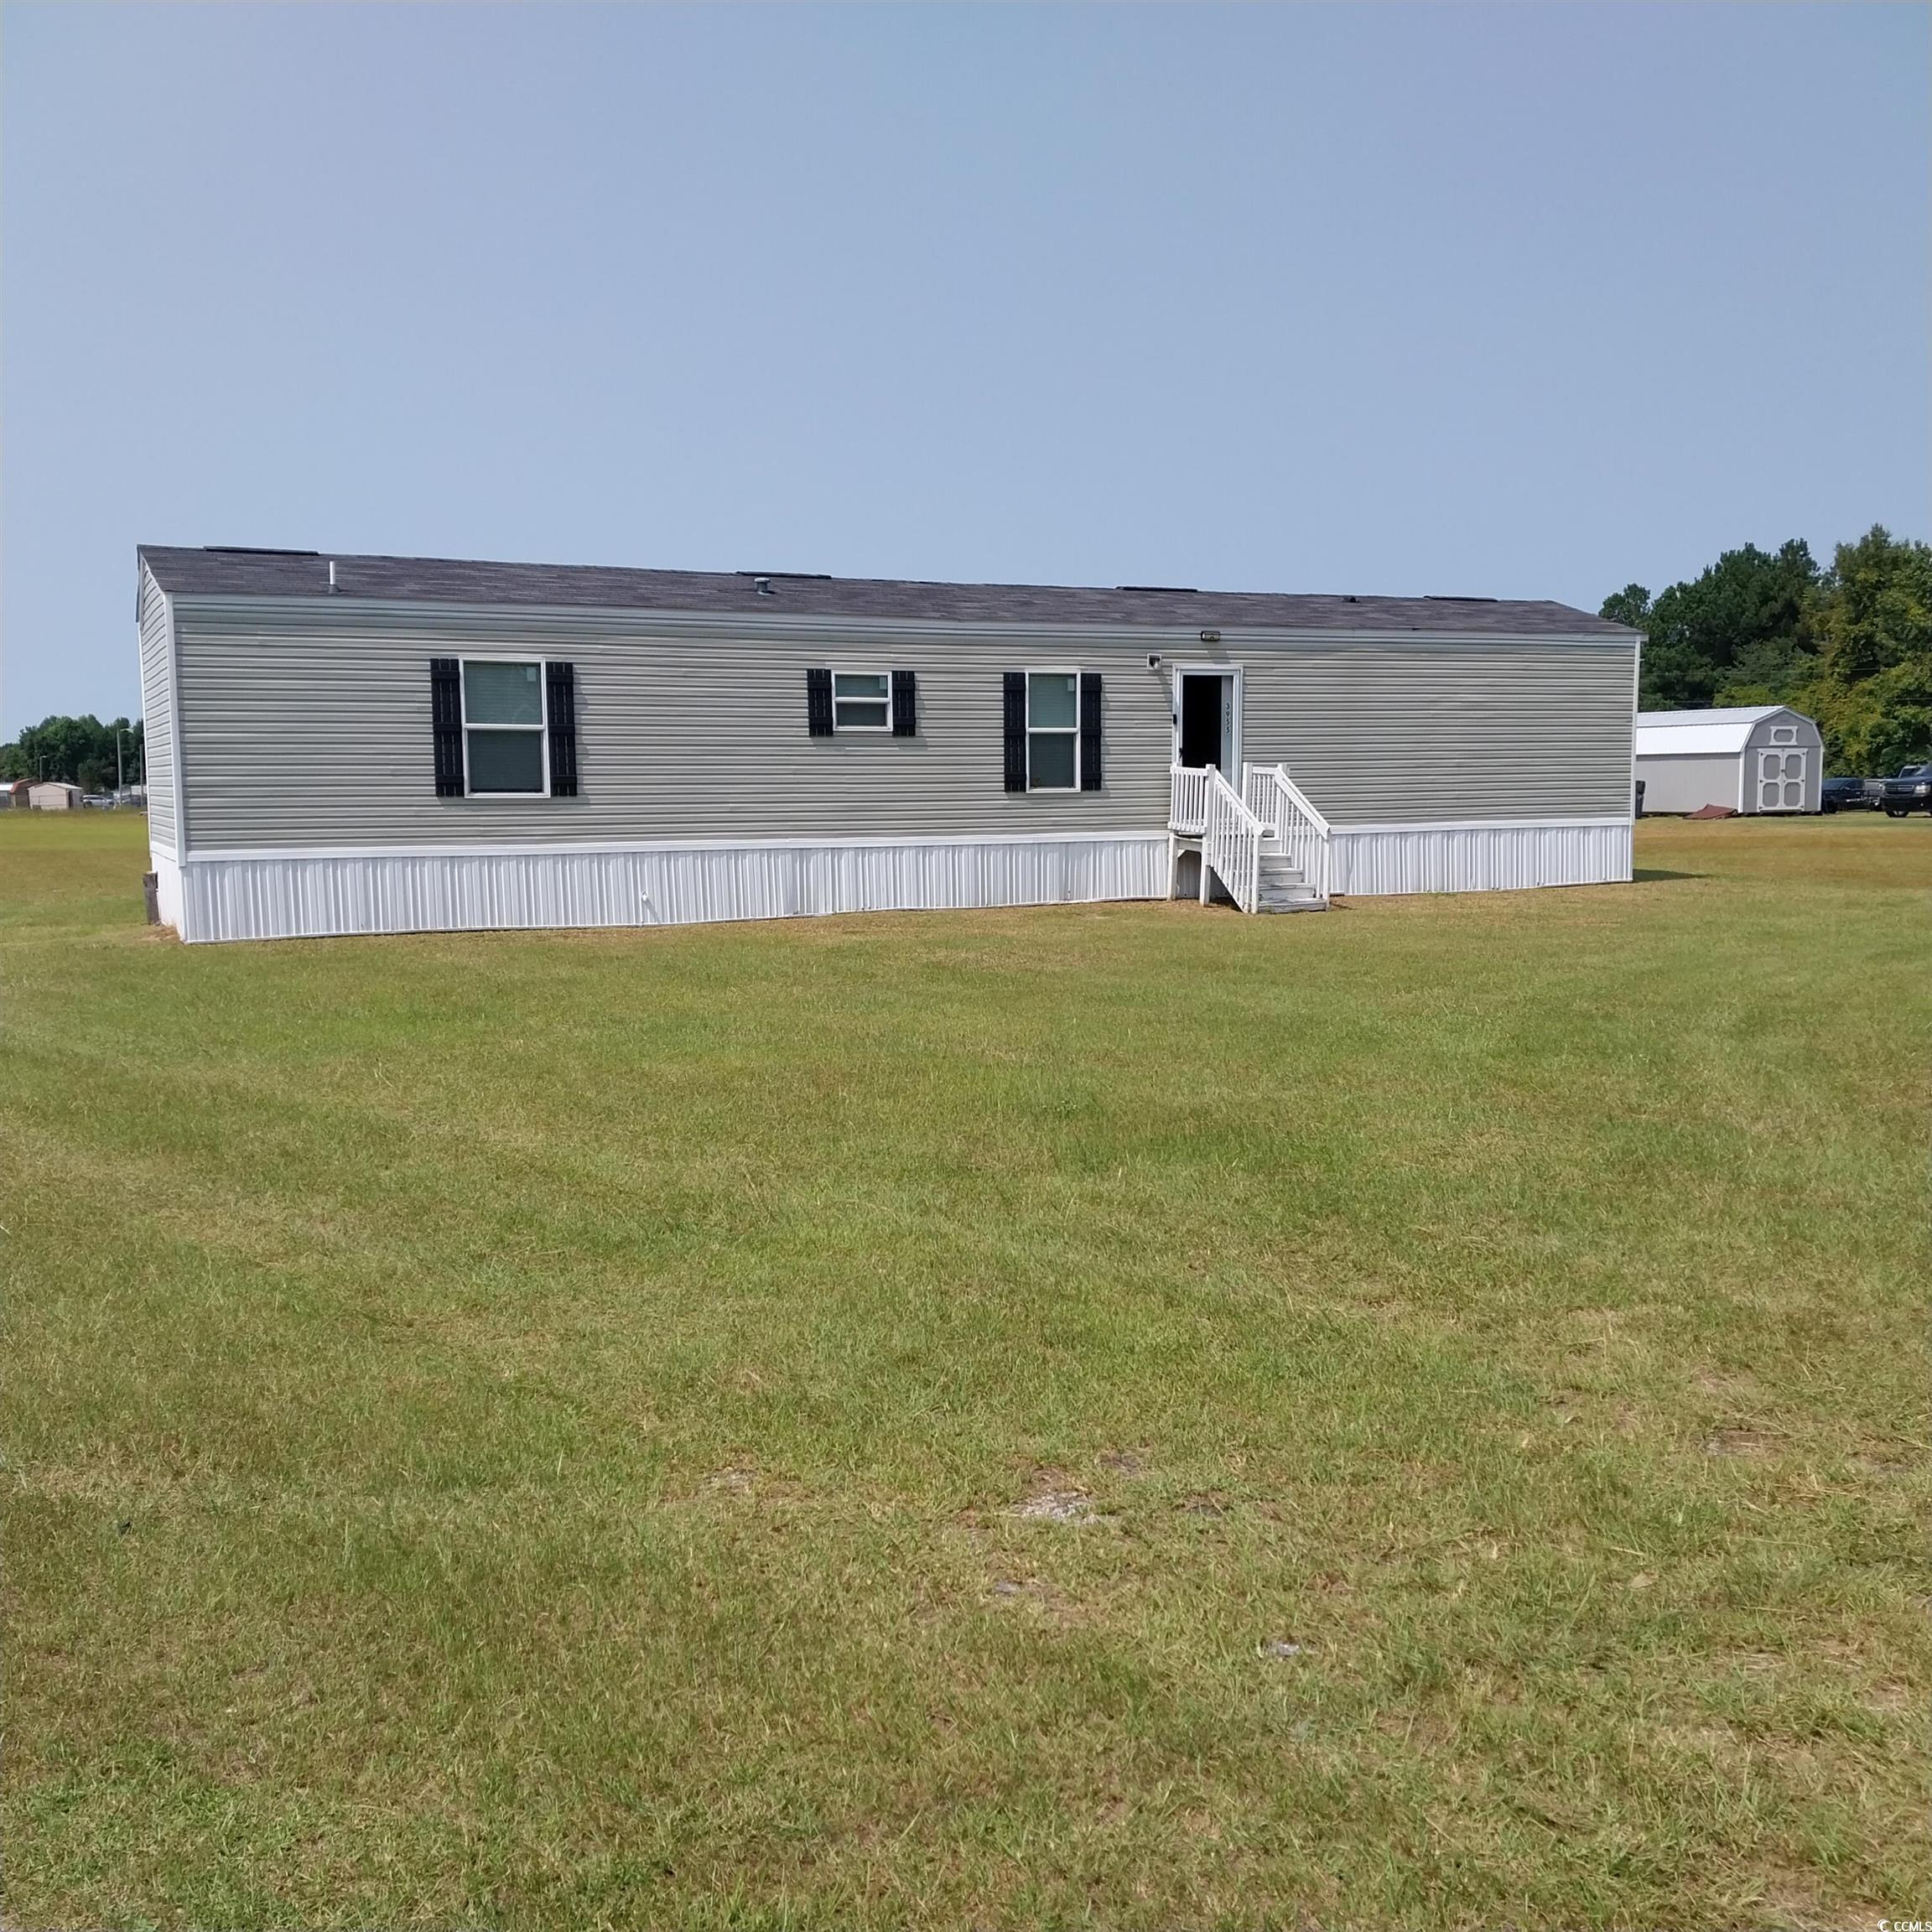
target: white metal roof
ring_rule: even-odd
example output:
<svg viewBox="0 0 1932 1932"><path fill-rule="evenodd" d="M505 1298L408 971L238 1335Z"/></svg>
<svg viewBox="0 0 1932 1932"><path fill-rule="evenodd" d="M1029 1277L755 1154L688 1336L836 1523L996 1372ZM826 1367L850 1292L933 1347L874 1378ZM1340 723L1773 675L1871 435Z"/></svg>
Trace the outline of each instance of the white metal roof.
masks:
<svg viewBox="0 0 1932 1932"><path fill-rule="evenodd" d="M1784 714L1808 724L1802 715L1779 704L1636 714L1635 723L1636 756L1722 756L1742 753L1754 727L1769 718Z"/></svg>

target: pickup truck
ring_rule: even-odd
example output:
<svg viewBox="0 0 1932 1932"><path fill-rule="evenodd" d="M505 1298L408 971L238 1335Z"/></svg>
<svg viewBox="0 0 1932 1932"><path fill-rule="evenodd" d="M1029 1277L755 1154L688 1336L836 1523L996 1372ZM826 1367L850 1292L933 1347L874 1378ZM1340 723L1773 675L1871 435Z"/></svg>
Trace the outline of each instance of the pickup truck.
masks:
<svg viewBox="0 0 1932 1932"><path fill-rule="evenodd" d="M1888 817L1904 817L1915 808L1932 813L1932 762L1906 766L1896 775L1884 780L1881 804Z"/></svg>

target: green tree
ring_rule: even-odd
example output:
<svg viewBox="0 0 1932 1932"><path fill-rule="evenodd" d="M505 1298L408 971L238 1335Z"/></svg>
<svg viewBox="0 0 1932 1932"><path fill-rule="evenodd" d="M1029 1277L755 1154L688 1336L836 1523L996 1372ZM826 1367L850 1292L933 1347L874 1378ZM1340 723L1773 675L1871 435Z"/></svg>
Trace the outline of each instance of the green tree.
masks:
<svg viewBox="0 0 1932 1932"><path fill-rule="evenodd" d="M1932 756L1932 545L1893 537L1876 525L1856 543L1840 545L1815 595L1815 625L1822 648L1815 674L1794 695L1794 702L1818 720L1826 737L1829 762L1835 769L1872 774L1894 771L1901 765Z"/></svg>
<svg viewBox="0 0 1932 1932"><path fill-rule="evenodd" d="M121 767L129 784L142 782L144 773L143 725L122 717L105 724L89 714L80 717L52 716L22 730L13 742L0 746L0 779L43 778L78 783L89 791L111 790L116 781L117 733Z"/></svg>
<svg viewBox="0 0 1932 1932"><path fill-rule="evenodd" d="M1600 615L1606 619L1639 631L1648 631L1652 608L1649 593L1644 586L1633 583L1606 599L1600 609Z"/></svg>
<svg viewBox="0 0 1932 1932"><path fill-rule="evenodd" d="M1644 709L1696 708L1718 704L1783 701L1782 693L1809 676L1815 663L1811 608L1820 572L1805 542L1793 538L1769 554L1752 543L1724 553L1695 580L1672 584L1657 596L1647 615L1640 702Z"/></svg>

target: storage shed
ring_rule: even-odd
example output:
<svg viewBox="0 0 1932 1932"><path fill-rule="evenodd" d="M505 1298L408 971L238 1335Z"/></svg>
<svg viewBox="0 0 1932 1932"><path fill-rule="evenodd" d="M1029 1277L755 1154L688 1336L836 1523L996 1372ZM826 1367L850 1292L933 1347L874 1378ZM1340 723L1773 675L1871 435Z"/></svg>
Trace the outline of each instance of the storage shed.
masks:
<svg viewBox="0 0 1932 1932"><path fill-rule="evenodd" d="M190 941L488 927L634 926L867 911L1223 896L1249 913L1321 907L1336 895L1478 891L1628 880L1637 633L1586 612L1546 601L945 583L153 547L140 552L138 615L151 844L162 916Z"/></svg>
<svg viewBox="0 0 1932 1932"><path fill-rule="evenodd" d="M1824 761L1821 735L1815 721L1783 705L1639 713L1635 721L1635 773L1644 783L1646 813L1690 813L1708 806L1722 807L1743 814L1819 812Z"/></svg>
<svg viewBox="0 0 1932 1932"><path fill-rule="evenodd" d="M82 794L79 786L59 782L45 782L34 784L29 790L28 799L32 808L41 810L61 810L79 809L82 803Z"/></svg>

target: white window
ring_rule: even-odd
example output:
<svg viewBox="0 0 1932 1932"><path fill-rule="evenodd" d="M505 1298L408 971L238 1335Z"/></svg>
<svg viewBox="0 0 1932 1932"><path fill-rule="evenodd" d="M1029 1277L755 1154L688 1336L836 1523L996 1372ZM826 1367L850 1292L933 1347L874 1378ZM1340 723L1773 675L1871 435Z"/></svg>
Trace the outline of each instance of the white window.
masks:
<svg viewBox="0 0 1932 1932"><path fill-rule="evenodd" d="M1774 727L1771 735L1772 742L1775 744L1794 744L1797 740L1796 727L1789 726Z"/></svg>
<svg viewBox="0 0 1932 1932"><path fill-rule="evenodd" d="M883 672L834 672L834 728L838 731L891 730L890 674Z"/></svg>
<svg viewBox="0 0 1932 1932"><path fill-rule="evenodd" d="M1031 671L1027 674L1027 781L1029 791L1078 790L1079 782L1078 714L1078 678L1076 671L1055 669Z"/></svg>
<svg viewBox="0 0 1932 1932"><path fill-rule="evenodd" d="M465 658L461 666L465 791L473 797L546 795L549 787L544 709L544 662Z"/></svg>

